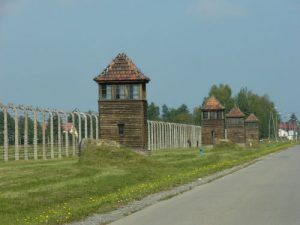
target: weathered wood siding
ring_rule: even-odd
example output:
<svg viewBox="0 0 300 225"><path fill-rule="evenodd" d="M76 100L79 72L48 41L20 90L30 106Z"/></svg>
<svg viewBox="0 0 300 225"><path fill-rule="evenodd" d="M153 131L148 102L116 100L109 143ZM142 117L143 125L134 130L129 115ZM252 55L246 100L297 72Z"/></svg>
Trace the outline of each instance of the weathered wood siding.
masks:
<svg viewBox="0 0 300 225"><path fill-rule="evenodd" d="M147 142L148 144L147 135L147 101L143 100L121 100L119 101L115 100L113 101L99 101L100 125L100 137L104 139L114 140L125 146L126 146L138 149L147 149ZM124 134L119 136L118 129L118 124L124 124Z"/></svg>
<svg viewBox="0 0 300 225"><path fill-rule="evenodd" d="M236 121L236 118L227 118L226 122L227 134L227 139L234 143L243 144L245 143L245 123L244 119L240 119L242 120L242 123L237 123L233 122Z"/></svg>
<svg viewBox="0 0 300 225"><path fill-rule="evenodd" d="M223 119L213 119L209 120L203 120L202 123L202 144L205 145L212 145L216 143L220 139L224 139L225 137L225 120ZM214 140L212 137L212 132L214 132Z"/></svg>
<svg viewBox="0 0 300 225"><path fill-rule="evenodd" d="M247 145L248 144L251 142L256 144L259 143L259 124L256 122L246 122L245 125L246 141Z"/></svg>

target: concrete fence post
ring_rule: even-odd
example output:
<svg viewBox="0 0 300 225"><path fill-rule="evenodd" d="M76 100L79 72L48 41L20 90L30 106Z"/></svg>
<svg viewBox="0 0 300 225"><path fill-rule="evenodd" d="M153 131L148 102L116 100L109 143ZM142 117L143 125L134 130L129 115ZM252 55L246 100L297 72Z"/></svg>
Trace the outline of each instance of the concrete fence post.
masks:
<svg viewBox="0 0 300 225"><path fill-rule="evenodd" d="M34 138L33 142L34 146L34 159L37 160L38 158L37 140L38 139L37 134L38 133L37 126L37 109L32 109L32 110L34 117Z"/></svg>
<svg viewBox="0 0 300 225"><path fill-rule="evenodd" d="M86 114L89 116L90 122L90 138L93 139L94 138L93 131L93 118L91 114Z"/></svg>
<svg viewBox="0 0 300 225"><path fill-rule="evenodd" d="M78 128L79 132L78 130L79 135L78 140L80 142L82 138L81 125L81 117L80 112L76 112L78 111L74 112L78 117Z"/></svg>
<svg viewBox="0 0 300 225"><path fill-rule="evenodd" d="M148 119L147 121L147 125L148 133L148 150L151 151L151 123Z"/></svg>
<svg viewBox="0 0 300 225"><path fill-rule="evenodd" d="M72 127L73 125L72 130L72 153L74 157L76 154L76 137L77 131L75 125L75 116L73 112L71 113L72 121Z"/></svg>
<svg viewBox="0 0 300 225"><path fill-rule="evenodd" d="M58 134L58 158L61 159L62 157L62 150L61 135L61 113L60 111L56 111L57 117Z"/></svg>
<svg viewBox="0 0 300 225"><path fill-rule="evenodd" d="M87 139L88 137L88 135L87 130L88 132L87 125L87 117L85 113L81 112L81 116L82 114L84 118L84 124L85 122L84 129L85 132L84 133L84 138Z"/></svg>
<svg viewBox="0 0 300 225"><path fill-rule="evenodd" d="M96 134L96 138L94 139L98 140L99 138L99 125L98 120L99 122L98 117L98 115L97 114L93 114L93 115L95 118L95 124Z"/></svg>
<svg viewBox="0 0 300 225"><path fill-rule="evenodd" d="M46 114L44 109L41 110L42 114L42 156L45 161L47 159L46 150Z"/></svg>
<svg viewBox="0 0 300 225"><path fill-rule="evenodd" d="M65 119L64 123L65 123L64 127L65 139L65 154L67 158L69 155L69 134L68 119L68 114L65 112L63 112L64 116L64 121Z"/></svg>
<svg viewBox="0 0 300 225"><path fill-rule="evenodd" d="M28 160L28 108L24 108L24 118L25 116L24 121L24 156L25 160Z"/></svg>
<svg viewBox="0 0 300 225"><path fill-rule="evenodd" d="M7 107L5 106L0 102L0 108L2 108L3 114L3 130L4 146L4 150L3 155L5 163L7 160L8 162L8 133L8 129L7 112Z"/></svg>
<svg viewBox="0 0 300 225"><path fill-rule="evenodd" d="M19 130L18 126L19 120L18 111L14 104L10 103L9 102L8 107L11 108L14 112L14 121L15 129L14 127L15 131L14 133L15 137L15 160L19 160Z"/></svg>
<svg viewBox="0 0 300 225"><path fill-rule="evenodd" d="M55 112L53 112L49 110L48 110L50 117L50 143L51 149L50 151L51 159L54 159L54 129L53 114Z"/></svg>

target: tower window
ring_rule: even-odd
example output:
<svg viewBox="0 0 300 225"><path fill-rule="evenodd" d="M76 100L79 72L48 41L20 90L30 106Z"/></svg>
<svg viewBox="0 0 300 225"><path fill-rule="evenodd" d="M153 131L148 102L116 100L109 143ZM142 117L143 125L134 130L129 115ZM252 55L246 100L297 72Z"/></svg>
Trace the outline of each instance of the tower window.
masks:
<svg viewBox="0 0 300 225"><path fill-rule="evenodd" d="M223 118L222 113L222 111L218 111L217 114L217 119L222 119Z"/></svg>
<svg viewBox="0 0 300 225"><path fill-rule="evenodd" d="M130 89L129 96L130 99L140 99L140 85L136 84L130 84L129 89Z"/></svg>
<svg viewBox="0 0 300 225"><path fill-rule="evenodd" d="M104 84L102 85L101 86L101 95L100 93L101 99L107 100L111 100L112 98L112 86L110 85Z"/></svg>
<svg viewBox="0 0 300 225"><path fill-rule="evenodd" d="M116 85L116 99L125 99L125 85Z"/></svg>
<svg viewBox="0 0 300 225"><path fill-rule="evenodd" d="M205 111L204 113L203 111L203 119L205 120L209 119L209 113Z"/></svg>
<svg viewBox="0 0 300 225"><path fill-rule="evenodd" d="M118 124L118 134L121 136L123 136L125 132L125 125L123 124Z"/></svg>

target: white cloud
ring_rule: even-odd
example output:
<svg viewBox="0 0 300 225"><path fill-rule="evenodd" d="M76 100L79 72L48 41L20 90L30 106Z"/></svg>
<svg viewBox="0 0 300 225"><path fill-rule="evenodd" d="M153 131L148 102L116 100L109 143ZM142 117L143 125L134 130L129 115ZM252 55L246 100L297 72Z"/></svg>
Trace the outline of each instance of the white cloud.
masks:
<svg viewBox="0 0 300 225"><path fill-rule="evenodd" d="M188 7L187 12L190 15L197 16L202 18L215 19L231 18L238 17L242 17L246 15L246 11L243 7L238 4L229 2L228 0L197 0L194 2Z"/></svg>

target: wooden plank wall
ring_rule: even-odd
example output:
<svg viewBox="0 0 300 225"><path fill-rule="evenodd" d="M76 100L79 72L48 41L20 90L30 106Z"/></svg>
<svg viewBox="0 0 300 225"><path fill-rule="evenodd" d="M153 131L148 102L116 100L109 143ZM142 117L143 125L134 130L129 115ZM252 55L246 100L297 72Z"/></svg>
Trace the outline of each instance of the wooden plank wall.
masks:
<svg viewBox="0 0 300 225"><path fill-rule="evenodd" d="M113 101L99 101L100 123L100 138L105 139L113 140L118 142L123 145L134 148L139 149L147 149L147 142L148 144L147 135L147 101L143 100L122 100L120 101L117 100ZM118 124L125 124L124 135L119 135L118 130Z"/></svg>
<svg viewBox="0 0 300 225"><path fill-rule="evenodd" d="M223 119L217 119L213 120L203 120L202 125L202 144L205 145L212 145L214 144L212 140L212 131L214 131L215 135L215 141L219 140L220 139L224 139L225 137L225 120Z"/></svg>

